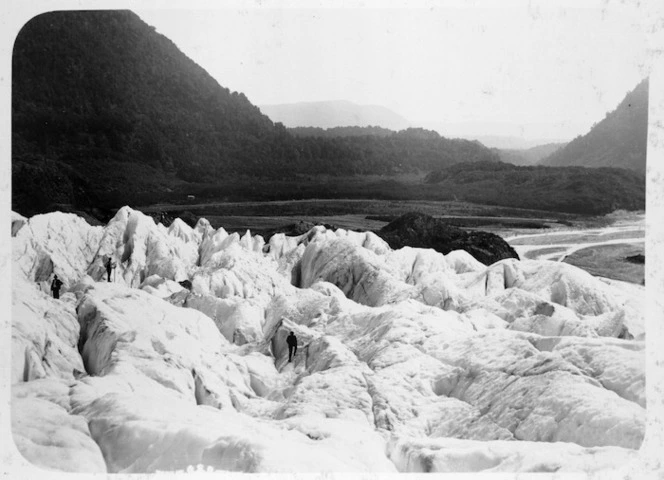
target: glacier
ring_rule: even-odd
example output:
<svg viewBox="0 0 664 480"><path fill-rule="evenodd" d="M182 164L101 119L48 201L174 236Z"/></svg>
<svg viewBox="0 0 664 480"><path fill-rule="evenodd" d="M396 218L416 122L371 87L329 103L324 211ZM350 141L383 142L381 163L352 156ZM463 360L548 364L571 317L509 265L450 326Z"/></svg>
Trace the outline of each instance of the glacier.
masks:
<svg viewBox="0 0 664 480"><path fill-rule="evenodd" d="M229 233L201 218L193 228L177 218L168 228L137 210L123 206L106 226L91 226L77 215L55 212L27 218L12 213L11 425L15 446L25 459L40 468L68 472L146 473L200 468L255 473L354 472L612 472L637 458L646 433L646 402L644 305L634 300L633 290L593 276L571 265L545 260L503 260L487 267L462 250L443 255L433 250L405 247L394 251L374 233L315 227L301 236L273 235L267 243L258 235ZM64 282L60 300L51 298L48 282L54 273ZM287 334L293 330L300 344L293 362L288 362ZM105 262L110 256L117 262L111 283L106 281Z"/></svg>

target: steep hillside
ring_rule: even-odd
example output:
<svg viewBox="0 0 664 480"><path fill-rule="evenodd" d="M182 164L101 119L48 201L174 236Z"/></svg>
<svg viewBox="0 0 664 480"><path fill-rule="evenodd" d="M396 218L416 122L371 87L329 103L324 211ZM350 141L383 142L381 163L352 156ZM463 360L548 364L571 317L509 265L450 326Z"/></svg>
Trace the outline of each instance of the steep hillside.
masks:
<svg viewBox="0 0 664 480"><path fill-rule="evenodd" d="M255 176L270 180L291 179L301 175L395 174L405 172L428 171L462 161L497 160L495 153L477 143L444 139L433 132L415 130L380 139L373 137L341 138L295 137L281 124L274 124L241 93L230 92L131 11L70 11L43 14L29 21L16 38L13 59L12 203L15 211L29 215L52 209L53 203L73 205L76 209L89 211L92 205L116 208L140 197L143 202L155 202L158 196L177 189L187 190L188 182L208 184L240 178L254 183Z"/></svg>
<svg viewBox="0 0 664 480"><path fill-rule="evenodd" d="M207 72L187 57L167 38L157 33L131 11L70 11L43 14L29 21L18 35L14 47L12 88L14 187L19 199L31 190L22 188L29 178L41 177L48 194L67 200L65 191L89 182L91 187L83 190L98 193L115 188L155 188L154 181L145 186L136 185L137 177L159 177L163 174L174 174L184 180L245 170L245 162L251 158L266 159L256 146L273 132L274 126L244 95L221 87ZM129 172L129 178L117 178L117 171Z"/></svg>
<svg viewBox="0 0 664 480"><path fill-rule="evenodd" d="M512 164L524 166L527 165L534 165L566 145L566 143L550 143L526 149L499 149L497 153L499 154L501 161Z"/></svg>
<svg viewBox="0 0 664 480"><path fill-rule="evenodd" d="M394 130L400 130L408 127L409 123L404 117L385 107L374 105L360 105L347 101L324 101L320 102L307 102L273 105L261 105L260 110L275 121L283 123L286 127L312 127L327 128L351 126L377 126Z"/></svg>
<svg viewBox="0 0 664 480"><path fill-rule="evenodd" d="M614 111L607 114L605 118L596 124L586 135L578 137L562 148L540 162L544 165L557 166L570 165L592 167L618 167L645 172L647 140L648 106L648 79L644 79L632 92L630 92Z"/></svg>
<svg viewBox="0 0 664 480"><path fill-rule="evenodd" d="M49 12L31 20L17 36L13 58L13 125L17 157L36 146L43 155L56 154L67 160L94 159L103 153L121 161L136 161L167 171L184 172L196 167L233 167L231 160L246 149L252 141L263 139L273 128L272 122L241 94L221 87L207 72L187 57L167 38L157 33L132 12L124 11Z"/></svg>

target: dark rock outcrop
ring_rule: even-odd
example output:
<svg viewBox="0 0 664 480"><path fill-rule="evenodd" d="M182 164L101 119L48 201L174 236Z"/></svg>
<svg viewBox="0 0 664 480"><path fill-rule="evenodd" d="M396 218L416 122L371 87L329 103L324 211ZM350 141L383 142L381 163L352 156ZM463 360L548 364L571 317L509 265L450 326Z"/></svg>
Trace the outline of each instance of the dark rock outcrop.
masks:
<svg viewBox="0 0 664 480"><path fill-rule="evenodd" d="M645 256L642 254L636 254L638 255L629 256L625 258L625 260L631 263L638 264L645 264Z"/></svg>
<svg viewBox="0 0 664 480"><path fill-rule="evenodd" d="M499 236L493 233L478 231L466 231L446 223L442 220L428 215L416 212L411 212L403 215L376 232L376 234L383 238L394 250L406 246L421 248L432 248L441 253L446 254L454 250L465 250L482 263L489 265L503 259L510 258L519 258L515 250L504 240Z"/></svg>

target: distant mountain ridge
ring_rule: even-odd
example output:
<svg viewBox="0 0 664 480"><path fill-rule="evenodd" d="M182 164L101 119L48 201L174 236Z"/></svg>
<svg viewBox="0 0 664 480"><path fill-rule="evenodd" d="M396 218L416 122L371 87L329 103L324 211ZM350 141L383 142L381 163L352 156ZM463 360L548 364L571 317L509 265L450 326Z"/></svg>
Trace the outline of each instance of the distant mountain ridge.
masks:
<svg viewBox="0 0 664 480"><path fill-rule="evenodd" d="M534 165L538 163L543 159L549 156L563 147L568 143L548 143L546 144L526 149L498 149L498 153L502 161L516 165L524 166L529 165Z"/></svg>
<svg viewBox="0 0 664 480"><path fill-rule="evenodd" d="M619 167L638 171L645 172L646 160L648 116L648 100L649 82L646 78L632 91L628 93L624 99L615 110L607 114L605 118L594 125L587 134L577 137L564 147L542 160L540 164L551 166Z"/></svg>
<svg viewBox="0 0 664 480"><path fill-rule="evenodd" d="M557 144L565 144L568 142L563 139L527 139L519 137L494 135L457 135L461 138L465 138L478 141L489 148L495 148L503 150L518 150L522 151L537 148L544 145Z"/></svg>
<svg viewBox="0 0 664 480"><path fill-rule="evenodd" d="M387 137L398 132L382 127L372 126L358 127L360 126L348 126L344 127L333 127L324 129L320 127L291 127L287 130L294 135L300 137L325 137L329 138L338 137L353 137L368 136Z"/></svg>
<svg viewBox="0 0 664 480"><path fill-rule="evenodd" d="M526 125L510 123L509 118L502 121L482 121L478 119L477 121L456 122L452 121L414 121L413 123L421 127L434 130L444 136L452 138L462 138L470 140L476 140L488 147L509 150L523 150L551 143L567 143L573 136L558 135L552 136L553 132L559 130L544 122L539 122ZM581 127L578 122L570 121L570 125L579 126L579 132Z"/></svg>
<svg viewBox="0 0 664 480"><path fill-rule="evenodd" d="M327 128L357 126L362 127L375 126L397 131L408 128L410 124L404 117L385 107L376 105L361 105L348 101L341 100L337 101L305 102L271 105L259 105L260 110L275 122L279 122L290 128L297 127L310 127Z"/></svg>

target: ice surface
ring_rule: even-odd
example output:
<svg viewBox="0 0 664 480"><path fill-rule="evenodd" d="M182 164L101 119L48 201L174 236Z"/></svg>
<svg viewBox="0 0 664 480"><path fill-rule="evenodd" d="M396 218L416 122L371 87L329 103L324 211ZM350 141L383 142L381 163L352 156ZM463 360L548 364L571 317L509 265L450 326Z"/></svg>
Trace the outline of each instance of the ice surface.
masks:
<svg viewBox="0 0 664 480"><path fill-rule="evenodd" d="M75 300L72 294L64 294L60 300L56 300L38 290L35 284L28 283L21 275L15 275L12 296L12 312L11 375L12 383L30 381L35 379L52 377L73 380L76 373L84 373L83 363L77 349L79 334L79 325L75 310Z"/></svg>
<svg viewBox="0 0 664 480"><path fill-rule="evenodd" d="M34 397L12 397L12 429L14 441L20 453L31 463L48 470L84 472L107 472L106 465L100 448L91 437L85 418L77 415L71 415L61 406L43 399Z"/></svg>
<svg viewBox="0 0 664 480"><path fill-rule="evenodd" d="M636 458L636 451L612 447L598 448L584 448L570 443L551 443L544 450L540 444L531 442L515 442L497 441L477 442L453 439L415 439L406 437L389 441L388 454L402 472L436 472L440 473L463 472L593 472L623 465Z"/></svg>
<svg viewBox="0 0 664 480"><path fill-rule="evenodd" d="M613 469L634 458L645 433L645 377L642 290L595 278L571 265L545 261L505 260L486 267L462 250L443 255L430 249L404 248L394 251L374 234L316 227L300 237L272 236L267 245L262 237L216 230L202 218L193 229L177 219L167 228L141 213L124 206L105 227L91 227L75 215L55 213L25 219L13 215L12 414L14 437L21 453L36 465L67 471L149 472L199 465L219 470L253 472L312 472L593 471ZM52 299L48 287L53 271L66 282L60 299ZM292 330L298 338L298 351L290 363L285 339ZM111 283L106 281L105 262L111 256L117 264ZM190 290L178 282L191 281Z"/></svg>
<svg viewBox="0 0 664 480"><path fill-rule="evenodd" d="M43 287L50 288L50 278L53 273L57 274L64 284L61 293L66 292L68 288L82 277L94 256L102 234L102 228L91 226L81 218L73 214L56 212L31 217L24 226L18 230L12 241L12 268L22 273L22 277L31 282L44 282Z"/></svg>

